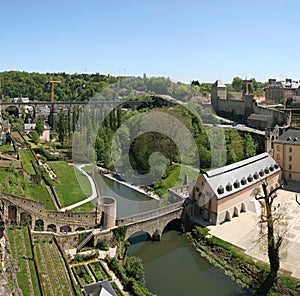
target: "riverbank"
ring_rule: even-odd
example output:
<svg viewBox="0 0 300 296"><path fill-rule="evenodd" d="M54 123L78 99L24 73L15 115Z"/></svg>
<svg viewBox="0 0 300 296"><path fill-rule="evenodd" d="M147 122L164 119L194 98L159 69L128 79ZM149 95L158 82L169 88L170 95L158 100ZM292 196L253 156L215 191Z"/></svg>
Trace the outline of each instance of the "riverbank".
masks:
<svg viewBox="0 0 300 296"><path fill-rule="evenodd" d="M102 174L106 177L127 187L132 189L149 197L156 200L160 200L160 197L156 194L155 193L148 190L148 191L140 187L133 184L131 184L125 181L119 180L118 178L114 177L112 173L105 173L107 174Z"/></svg>
<svg viewBox="0 0 300 296"><path fill-rule="evenodd" d="M190 232L186 233L187 238L191 241L192 244L200 254L202 256L206 258L215 266L224 270L226 274L236 281L241 286L251 290L254 294L259 289L268 273L269 269L268 265L258 260L254 260L249 256L244 253L244 250L209 234L208 229L197 226ZM274 286L270 292L270 295L294 295L292 296L300 295L300 281L291 277L289 273L280 272L277 283Z"/></svg>

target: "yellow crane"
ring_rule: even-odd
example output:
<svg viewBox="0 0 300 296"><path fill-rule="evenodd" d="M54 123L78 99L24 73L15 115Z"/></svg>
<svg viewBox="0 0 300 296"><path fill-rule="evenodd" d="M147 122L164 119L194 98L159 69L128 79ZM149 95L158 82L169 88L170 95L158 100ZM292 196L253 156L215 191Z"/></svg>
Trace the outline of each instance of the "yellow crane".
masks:
<svg viewBox="0 0 300 296"><path fill-rule="evenodd" d="M57 80L53 80L53 77L50 78L52 79L48 82L51 84L51 102L54 102L54 87L55 83L59 83L62 81Z"/></svg>

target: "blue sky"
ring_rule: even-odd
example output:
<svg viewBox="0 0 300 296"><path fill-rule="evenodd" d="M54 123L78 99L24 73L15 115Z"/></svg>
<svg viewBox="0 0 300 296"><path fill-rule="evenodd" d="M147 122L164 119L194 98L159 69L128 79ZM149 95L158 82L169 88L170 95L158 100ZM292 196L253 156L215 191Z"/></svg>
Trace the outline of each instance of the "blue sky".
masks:
<svg viewBox="0 0 300 296"><path fill-rule="evenodd" d="M300 1L296 0L275 1L259 0L246 1L242 0L213 1L205 0L175 0L129 1L75 0L48 1L36 0L1 1L0 22L1 26L0 41L0 71L13 70L44 72L93 73L97 72L114 75L128 75L167 76L175 80L186 82L197 79L201 82L214 82L217 78L230 83L235 75L244 78L254 77L259 81L265 81L269 78L283 79L287 78L300 79L300 69L298 60L300 45Z"/></svg>

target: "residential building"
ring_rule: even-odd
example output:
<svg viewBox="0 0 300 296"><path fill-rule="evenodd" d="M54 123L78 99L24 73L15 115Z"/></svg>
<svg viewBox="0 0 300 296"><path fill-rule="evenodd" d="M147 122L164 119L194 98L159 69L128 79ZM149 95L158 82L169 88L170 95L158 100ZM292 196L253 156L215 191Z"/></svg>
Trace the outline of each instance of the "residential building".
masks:
<svg viewBox="0 0 300 296"><path fill-rule="evenodd" d="M191 216L195 216L215 225L231 220L233 217L238 216L243 212L250 210L258 213L258 203L255 199L254 195L254 191L261 187L262 182L266 181L271 186L275 186L281 179L281 169L278 163L267 153L262 154L243 160L239 162L203 173L197 180L193 190L190 195L190 205L186 213Z"/></svg>
<svg viewBox="0 0 300 296"><path fill-rule="evenodd" d="M280 103L283 101L288 101L292 99L295 94L296 89L298 89L300 85L300 81L292 81L292 79L287 79L284 81L276 81L276 79L269 79L268 84L268 85L265 89L265 97L266 101L270 101L276 103Z"/></svg>
<svg viewBox="0 0 300 296"><path fill-rule="evenodd" d="M300 181L300 130L293 129L289 129L277 138L278 139L273 140L273 156L274 158L282 168L282 174L283 178L287 181Z"/></svg>

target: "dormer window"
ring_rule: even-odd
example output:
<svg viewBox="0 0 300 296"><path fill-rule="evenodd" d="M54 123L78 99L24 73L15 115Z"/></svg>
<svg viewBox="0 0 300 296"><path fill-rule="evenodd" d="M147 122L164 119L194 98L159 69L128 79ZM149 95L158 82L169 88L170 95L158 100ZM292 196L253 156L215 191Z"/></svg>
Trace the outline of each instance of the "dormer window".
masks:
<svg viewBox="0 0 300 296"><path fill-rule="evenodd" d="M271 172L275 171L274 170L274 166L272 164L269 169L270 169Z"/></svg>
<svg viewBox="0 0 300 296"><path fill-rule="evenodd" d="M259 173L259 174L261 177L264 176L265 173L264 172L262 168Z"/></svg>
<svg viewBox="0 0 300 296"><path fill-rule="evenodd" d="M217 190L218 194L223 194L224 192L224 188L221 184Z"/></svg>
<svg viewBox="0 0 300 296"><path fill-rule="evenodd" d="M241 181L241 183L242 185L246 185L247 181L245 177L243 177Z"/></svg>
<svg viewBox="0 0 300 296"><path fill-rule="evenodd" d="M239 188L240 187L240 183L237 179L233 184L234 188Z"/></svg>
<svg viewBox="0 0 300 296"><path fill-rule="evenodd" d="M268 174L269 172L269 168L267 166L265 169L265 173Z"/></svg>
<svg viewBox="0 0 300 296"><path fill-rule="evenodd" d="M232 186L229 182L226 186L226 190L229 191L231 191L232 190Z"/></svg>
<svg viewBox="0 0 300 296"><path fill-rule="evenodd" d="M259 175L256 171L253 176L255 178L253 179L258 179L259 177Z"/></svg>
<svg viewBox="0 0 300 296"><path fill-rule="evenodd" d="M249 181L247 182L252 182L253 180L253 179L252 175L249 175L247 179Z"/></svg>

